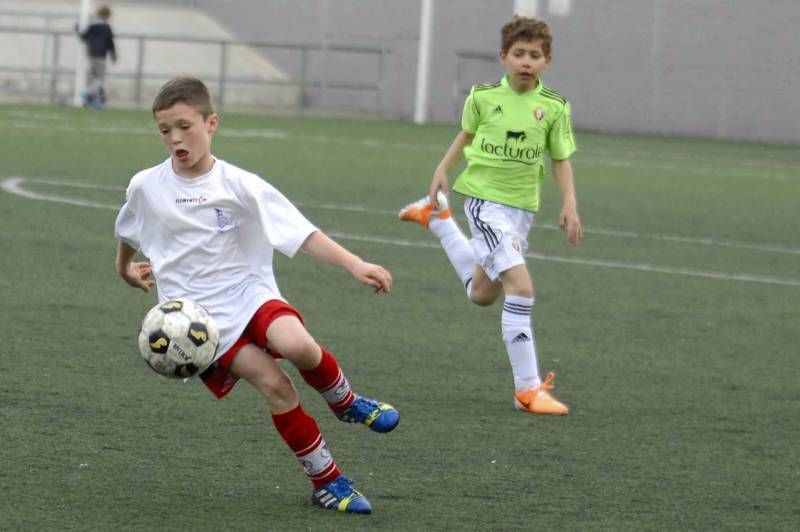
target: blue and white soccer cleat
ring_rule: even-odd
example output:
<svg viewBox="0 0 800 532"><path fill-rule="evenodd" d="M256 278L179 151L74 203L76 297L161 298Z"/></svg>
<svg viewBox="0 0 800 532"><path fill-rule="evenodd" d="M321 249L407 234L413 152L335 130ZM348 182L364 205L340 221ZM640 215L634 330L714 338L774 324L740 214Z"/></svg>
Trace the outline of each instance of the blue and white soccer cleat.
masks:
<svg viewBox="0 0 800 532"><path fill-rule="evenodd" d="M336 510L342 512L353 513L370 514L372 510L369 500L351 486L355 482L341 474L339 477L312 492L312 503L326 509Z"/></svg>
<svg viewBox="0 0 800 532"><path fill-rule="evenodd" d="M389 432L395 428L399 422L399 412L389 404L384 403L357 395L355 400L345 411L338 415L339 420L351 423L360 423L365 425L375 432L384 433Z"/></svg>

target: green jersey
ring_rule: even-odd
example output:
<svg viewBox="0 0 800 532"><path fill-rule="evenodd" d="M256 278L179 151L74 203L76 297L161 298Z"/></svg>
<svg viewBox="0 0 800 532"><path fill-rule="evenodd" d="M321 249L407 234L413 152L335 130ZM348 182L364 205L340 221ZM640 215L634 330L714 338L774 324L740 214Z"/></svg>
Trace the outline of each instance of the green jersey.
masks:
<svg viewBox="0 0 800 532"><path fill-rule="evenodd" d="M465 102L462 117L462 130L475 136L472 143L464 148L467 166L455 182L453 190L465 195L535 212L539 209L542 182L545 171L544 154L548 153L553 160L567 159L576 149L572 130L569 103L556 92L546 87L539 81L534 89L523 94L515 93L505 76L498 84L473 86Z"/></svg>

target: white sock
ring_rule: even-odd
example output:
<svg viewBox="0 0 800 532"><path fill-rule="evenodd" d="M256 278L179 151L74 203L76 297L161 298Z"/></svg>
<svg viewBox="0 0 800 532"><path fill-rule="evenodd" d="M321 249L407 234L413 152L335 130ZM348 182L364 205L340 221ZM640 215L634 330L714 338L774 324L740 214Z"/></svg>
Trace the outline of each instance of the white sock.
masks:
<svg viewBox="0 0 800 532"><path fill-rule="evenodd" d="M471 283L476 264L476 260L473 253L471 245L451 216L445 219L433 218L429 223L429 229L439 239L441 244L451 263L466 289L469 297L471 290Z"/></svg>
<svg viewBox="0 0 800 532"><path fill-rule="evenodd" d="M524 390L541 385L538 368L538 364L532 324L532 307L535 299L506 294L501 319L501 326L502 334L511 365L516 390Z"/></svg>

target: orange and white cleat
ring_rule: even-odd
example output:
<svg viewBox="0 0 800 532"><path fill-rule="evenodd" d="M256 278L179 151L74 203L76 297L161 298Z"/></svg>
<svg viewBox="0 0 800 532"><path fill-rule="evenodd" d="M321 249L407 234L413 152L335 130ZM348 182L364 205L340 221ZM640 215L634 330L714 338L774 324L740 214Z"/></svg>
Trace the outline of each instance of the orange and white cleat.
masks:
<svg viewBox="0 0 800 532"><path fill-rule="evenodd" d="M555 376L554 372L549 372L545 380L537 387L522 391L515 391L514 398L514 405L516 409L526 411L533 414L556 415L566 415L569 411L568 407L553 397L548 391L555 387L553 383Z"/></svg>
<svg viewBox="0 0 800 532"><path fill-rule="evenodd" d="M435 209L428 196L427 196L402 208L399 213L399 218L403 221L409 221L418 223L427 229L429 225L430 220L434 218L445 219L449 218L451 214L447 198L442 191L437 191L437 199L439 206L439 210Z"/></svg>

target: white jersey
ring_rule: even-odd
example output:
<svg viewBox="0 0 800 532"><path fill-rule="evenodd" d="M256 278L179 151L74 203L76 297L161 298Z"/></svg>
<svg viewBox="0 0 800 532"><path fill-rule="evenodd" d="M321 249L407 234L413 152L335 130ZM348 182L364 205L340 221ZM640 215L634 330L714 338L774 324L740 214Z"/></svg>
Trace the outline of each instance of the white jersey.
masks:
<svg viewBox="0 0 800 532"><path fill-rule="evenodd" d="M192 299L204 306L213 317L220 331L220 341L217 357L225 353L241 335L256 310L269 299L283 299L277 287L272 265L274 248L291 258L311 233L317 230L283 194L258 176L218 159L208 174L192 179L182 178L173 172L171 160L138 173L129 182L125 203L118 214L115 226L115 236L150 259L160 301L181 297Z"/></svg>

